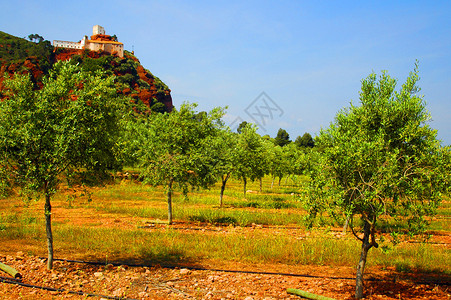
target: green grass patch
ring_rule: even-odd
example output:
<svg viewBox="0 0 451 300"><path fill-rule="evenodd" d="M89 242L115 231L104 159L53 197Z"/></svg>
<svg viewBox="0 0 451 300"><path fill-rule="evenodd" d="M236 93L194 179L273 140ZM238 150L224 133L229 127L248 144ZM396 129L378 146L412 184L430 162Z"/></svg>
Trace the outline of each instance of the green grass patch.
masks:
<svg viewBox="0 0 451 300"><path fill-rule="evenodd" d="M230 261L237 261L255 263L316 264L320 265L333 264L345 265L353 262L358 255L359 247L349 247L349 243L340 242L334 239L322 237L302 240L288 236L280 235L268 236L263 233L253 233L249 235L243 235L238 232L221 235L205 235L194 233L184 233L169 229L161 231L122 230L103 228L76 228L69 226L59 226L58 230L55 230L55 240L59 247L67 247L73 250L103 253L111 259L115 256L120 257L138 258L147 261L169 262L180 261L195 261L203 259L222 259Z"/></svg>
<svg viewBox="0 0 451 300"><path fill-rule="evenodd" d="M389 266L395 266L397 271L401 271L408 272L412 270L419 270L429 272L442 272L451 275L451 251L441 247L425 243L411 243L396 246L387 254L385 254L381 251L377 249L375 251L371 250L369 255L373 255L375 256L373 260L382 265Z"/></svg>
<svg viewBox="0 0 451 300"><path fill-rule="evenodd" d="M184 233L173 229L151 231L137 230L122 230L103 228L78 228L62 225L56 231L56 240L63 248L67 247L72 250L102 253L108 256L110 260L128 258L146 261L172 263L186 261L199 262L203 259L212 259L253 263L275 263L312 265L335 265L352 266L356 265L360 255L360 243L353 238L341 239L336 239L329 236L321 235L303 239L279 234L269 236L262 232L254 232L244 235L239 232L229 231L225 234L218 234L210 235L194 233ZM409 244L395 247L386 254L378 249L371 249L368 256L368 266L375 265L394 266L399 270L405 270L420 269L424 271L430 271L451 272L445 267L451 265L451 255L448 251L426 244L416 245Z"/></svg>

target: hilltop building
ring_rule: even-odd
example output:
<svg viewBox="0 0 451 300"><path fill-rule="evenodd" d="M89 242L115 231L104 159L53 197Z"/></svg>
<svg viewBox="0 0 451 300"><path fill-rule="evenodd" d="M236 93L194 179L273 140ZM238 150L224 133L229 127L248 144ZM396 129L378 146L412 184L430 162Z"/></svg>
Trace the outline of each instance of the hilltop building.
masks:
<svg viewBox="0 0 451 300"><path fill-rule="evenodd" d="M122 58L124 55L124 47L123 43L118 42L115 38L105 34L105 29L99 25L94 25L93 28L93 34L89 40L87 36L84 36L82 40L78 42L75 42L56 40L53 41L53 46L57 48L79 49L81 50L86 49L92 51L98 51L100 50L113 55L116 55Z"/></svg>

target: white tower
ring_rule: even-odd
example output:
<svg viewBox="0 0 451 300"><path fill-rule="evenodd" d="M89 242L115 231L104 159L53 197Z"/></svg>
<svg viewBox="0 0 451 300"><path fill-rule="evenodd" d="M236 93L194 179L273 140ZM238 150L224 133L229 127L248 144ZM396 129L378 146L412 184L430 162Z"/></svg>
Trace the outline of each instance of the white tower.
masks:
<svg viewBox="0 0 451 300"><path fill-rule="evenodd" d="M94 25L96 26L93 26L93 35L95 35L100 34L105 35L105 30L102 26L98 25Z"/></svg>

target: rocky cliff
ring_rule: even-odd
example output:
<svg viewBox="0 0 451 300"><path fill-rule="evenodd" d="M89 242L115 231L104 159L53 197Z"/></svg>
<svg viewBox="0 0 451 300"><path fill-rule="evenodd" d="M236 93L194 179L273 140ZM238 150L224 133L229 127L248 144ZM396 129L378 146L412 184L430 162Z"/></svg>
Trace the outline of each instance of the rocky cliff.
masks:
<svg viewBox="0 0 451 300"><path fill-rule="evenodd" d="M136 102L141 101L153 111L160 112L171 112L173 105L170 90L159 78L155 76L141 65L139 61L132 53L125 51L124 57L122 58L102 52L96 52L84 50L64 49L54 49L48 41L42 40L36 43L10 35L0 31L0 97L2 96L1 91L3 87L2 83L4 74L29 74L38 89L41 85L41 79L48 72L56 61L72 59L77 61L83 68L93 71L101 69L111 75L115 75L118 89L116 92L129 96Z"/></svg>

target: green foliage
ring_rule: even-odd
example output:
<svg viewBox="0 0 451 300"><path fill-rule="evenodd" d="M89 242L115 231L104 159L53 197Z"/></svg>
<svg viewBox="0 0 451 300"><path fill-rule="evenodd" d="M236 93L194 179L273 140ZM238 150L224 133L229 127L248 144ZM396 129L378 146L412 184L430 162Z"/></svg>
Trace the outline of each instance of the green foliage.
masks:
<svg viewBox="0 0 451 300"><path fill-rule="evenodd" d="M40 43L40 42L44 41L44 38L41 36L37 34L30 34L28 37L30 41L36 40L35 41L36 43Z"/></svg>
<svg viewBox="0 0 451 300"><path fill-rule="evenodd" d="M298 147L311 148L315 146L315 145L314 141L312 137L309 133L304 133L303 137L299 136L297 137L295 141L295 143Z"/></svg>
<svg viewBox="0 0 451 300"><path fill-rule="evenodd" d="M136 79L136 77L129 73L127 73L123 75L117 77L117 81L127 86L133 86Z"/></svg>
<svg viewBox="0 0 451 300"><path fill-rule="evenodd" d="M97 170L114 167L114 148L117 130L117 123L119 106L112 78L105 78L99 73L92 75L67 62L63 62L55 65L49 75L43 79L43 89L35 91L28 77L24 76L6 80L5 85L7 89L8 101L3 101L0 105L0 131L3 160L15 166L20 177L37 189L42 188L43 181L50 181L53 190L56 184L57 175L67 170L69 166L76 168L93 168Z"/></svg>
<svg viewBox="0 0 451 300"><path fill-rule="evenodd" d="M161 91L161 92L168 91L169 89L167 85L157 77L153 75L154 83L156 87L157 91L157 93ZM149 71L148 72L151 74Z"/></svg>
<svg viewBox="0 0 451 300"><path fill-rule="evenodd" d="M115 58L116 67L115 68L117 72L121 75L127 74L132 74L133 76L137 76L137 70L136 72L137 63L133 60L129 58L125 57L123 58Z"/></svg>
<svg viewBox="0 0 451 300"><path fill-rule="evenodd" d="M215 135L219 119L222 115L222 110L218 109L209 113L206 118L199 120L195 119L194 105L184 104L180 109L169 114L153 114L140 120L136 127L137 135L137 142L142 144L138 154L142 165L145 169L145 175L148 181L154 184L162 184L167 186L170 180L177 183L183 188L188 184L195 186L208 186L211 182L211 178L209 179L208 165L205 161L209 159L202 156L202 152L208 145L205 144L207 136Z"/></svg>
<svg viewBox="0 0 451 300"><path fill-rule="evenodd" d="M290 143L289 135L286 130L285 130L281 128L278 131L277 135L274 140L274 144L282 147Z"/></svg>
<svg viewBox="0 0 451 300"><path fill-rule="evenodd" d="M108 55L102 56L98 58L92 58L88 56L84 56L83 58L77 55L70 60L74 63L78 63L85 71L92 72L101 71L109 75L113 75L113 70L112 72L113 67L111 63L114 58L113 56Z"/></svg>
<svg viewBox="0 0 451 300"><path fill-rule="evenodd" d="M12 173L11 166L4 162L5 161L0 161L0 199L5 198L11 194L12 187L14 182Z"/></svg>
<svg viewBox="0 0 451 300"><path fill-rule="evenodd" d="M248 122L246 121L244 121L240 123L237 129L237 133L241 134L243 129L248 125Z"/></svg>
<svg viewBox="0 0 451 300"><path fill-rule="evenodd" d="M148 83L145 81L141 79L138 79L137 82L138 86L142 89L149 89L150 87L149 83Z"/></svg>
<svg viewBox="0 0 451 300"><path fill-rule="evenodd" d="M163 113L167 112L167 108L166 107L163 103L155 101L154 102L150 108L153 112L159 113Z"/></svg>
<svg viewBox="0 0 451 300"><path fill-rule="evenodd" d="M279 146L268 143L267 147L267 151L269 168L269 174L271 174L274 179L279 177L279 185L283 177L285 177L296 174L302 174L304 167L305 154L297 148L293 144L289 144L284 147Z"/></svg>
<svg viewBox="0 0 451 300"><path fill-rule="evenodd" d="M336 195L335 200L317 192L312 193L316 198L310 203L313 211L322 203L332 208L339 209L348 216L360 215L365 222L375 224L379 216L401 216L409 219L411 231L419 223L423 216L432 214L441 198L442 192L447 189L450 174L445 170L449 156L449 149L441 147L436 137L436 131L431 129L426 123L430 117L426 110L424 102L417 94L419 90L416 85L418 77L416 68L398 93L394 91L396 81L384 72L378 81L376 75L372 74L362 82L362 90L360 97L362 105L358 107L352 105L338 114L335 123L321 133L318 140L323 156L316 161L318 167L327 175L321 177L318 172L314 174L312 182L317 187Z"/></svg>
<svg viewBox="0 0 451 300"><path fill-rule="evenodd" d="M237 162L237 157L236 153L237 145L237 138L236 133L231 132L229 128L220 130L213 136L207 137L207 143L209 147L205 149L209 152L205 154L211 159L212 169L212 175L217 179L221 179L220 204L221 207L223 204L223 195L227 182L230 178L232 173L235 169ZM197 118L206 116L196 116Z"/></svg>

